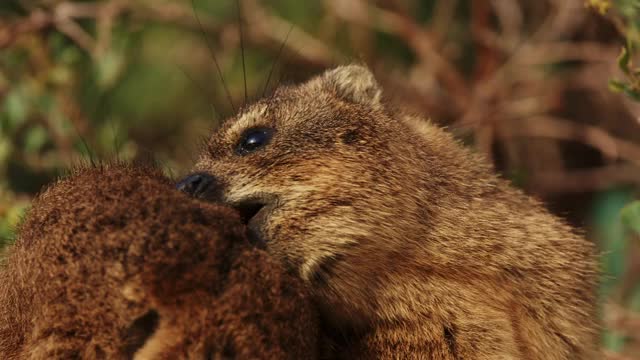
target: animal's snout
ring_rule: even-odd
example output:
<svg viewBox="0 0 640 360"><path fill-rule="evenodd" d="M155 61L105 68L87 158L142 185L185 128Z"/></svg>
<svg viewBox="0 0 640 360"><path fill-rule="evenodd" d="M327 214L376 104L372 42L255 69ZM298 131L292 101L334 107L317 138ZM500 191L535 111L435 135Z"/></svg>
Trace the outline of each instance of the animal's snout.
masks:
<svg viewBox="0 0 640 360"><path fill-rule="evenodd" d="M214 176L206 173L195 173L187 176L176 184L176 188L180 191L184 192L196 198L203 198L210 199L215 198L215 196L218 192L218 182Z"/></svg>

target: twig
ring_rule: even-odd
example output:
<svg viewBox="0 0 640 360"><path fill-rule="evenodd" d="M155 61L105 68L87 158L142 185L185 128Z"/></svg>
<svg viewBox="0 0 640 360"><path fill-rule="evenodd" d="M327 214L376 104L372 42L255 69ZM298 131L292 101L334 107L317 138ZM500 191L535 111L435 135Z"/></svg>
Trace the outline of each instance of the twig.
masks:
<svg viewBox="0 0 640 360"><path fill-rule="evenodd" d="M253 40L257 42L262 42L266 41L278 47L282 42L282 34L286 34L293 25L294 29L290 35L285 47L288 51L302 58L309 63L325 67L333 65L336 57L342 58L344 56L338 52L333 50L321 41L286 20L268 13L256 0L247 0L243 2L243 16L246 20L251 25L248 29Z"/></svg>
<svg viewBox="0 0 640 360"><path fill-rule="evenodd" d="M464 78L455 66L442 56L435 48L431 36L410 18L369 4L369 9L372 14L372 18L378 20L369 22L356 12L347 11L348 7L344 6L345 2L337 0L326 1L334 13L344 20L364 26L375 26L377 30L385 32L396 36L403 40L415 53L420 60L422 66L427 66L442 82L458 109L462 110L467 107L469 96L468 87Z"/></svg>
<svg viewBox="0 0 640 360"><path fill-rule="evenodd" d="M445 39L445 34L449 32L450 26L456 14L456 9L459 3L459 0L448 0L446 1L437 1L434 6L433 24L431 27L433 34L432 40L435 48L436 47L440 49Z"/></svg>
<svg viewBox="0 0 640 360"><path fill-rule="evenodd" d="M36 10L27 17L19 21L12 24L4 24L0 23L0 49L6 48L12 45L17 38L22 35L28 33L37 32L50 26L52 22L52 16L41 10Z"/></svg>
<svg viewBox="0 0 640 360"><path fill-rule="evenodd" d="M113 0L102 2L85 2L81 3L70 1L60 3L47 11L40 9L33 10L29 16L6 24L0 23L0 49L6 48L12 45L19 36L29 33L39 32L53 26L71 38L81 47L93 55L99 54L108 44L110 35L104 32L112 26L112 22L116 17L125 13L129 15L134 19L141 21L172 23L192 29L198 29L199 25L184 6L170 3L155 4L151 5L138 2L119 0ZM85 30L76 23L77 19L83 18L96 19L100 22L98 32L98 41L94 40ZM207 31L215 31L219 28L212 20L203 18L202 25Z"/></svg>
<svg viewBox="0 0 640 360"><path fill-rule="evenodd" d="M122 0L115 0L106 4L102 10L98 14L96 21L96 39L94 51L95 58L99 58L105 54L110 46L112 41L112 30L117 16L125 9L126 5Z"/></svg>
<svg viewBox="0 0 640 360"><path fill-rule="evenodd" d="M495 15L501 27L501 36L509 48L511 48L521 41L521 32L524 21L523 16L523 10L521 7L520 2L511 0L492 0L491 3Z"/></svg>
<svg viewBox="0 0 640 360"><path fill-rule="evenodd" d="M507 89L517 80L516 71L511 71L519 65L526 63L526 57L531 51L540 52L536 50L541 44L548 43L562 37L575 27L583 17L580 12L581 7L576 10L576 0L558 0L553 2L555 6L555 12L544 19L532 35L515 48L510 50L511 55L507 59L488 79L475 84L470 103L464 114L455 124L460 127L471 126L476 122L488 118L488 104L498 95L501 90Z"/></svg>
<svg viewBox="0 0 640 360"><path fill-rule="evenodd" d="M614 137L598 127L582 124L575 123L559 118L548 116L529 117L526 122L522 122L514 124L506 124L500 127L498 131L499 136L504 137L524 136L527 137L542 137L559 140L576 141L593 147L597 149L606 156L612 159L622 159L634 164L640 165L640 146L628 141Z"/></svg>
<svg viewBox="0 0 640 360"><path fill-rule="evenodd" d="M81 48L95 57L95 40L80 26L63 11L55 11L53 18L53 22L58 30L70 38ZM64 9L62 6L60 9Z"/></svg>
<svg viewBox="0 0 640 360"><path fill-rule="evenodd" d="M541 194L563 194L587 192L599 191L608 189L614 186L628 184L640 185L640 167L629 165L613 165L604 167L582 170L577 170L548 173L532 174L527 181L527 186L533 192Z"/></svg>
<svg viewBox="0 0 640 360"><path fill-rule="evenodd" d="M605 315L604 319L607 326L612 329L616 330L629 336L636 339L640 339L640 314L635 313L611 301L605 305Z"/></svg>
<svg viewBox="0 0 640 360"><path fill-rule="evenodd" d="M620 354L615 353L609 350L604 350L604 359L607 360L638 360L631 357Z"/></svg>

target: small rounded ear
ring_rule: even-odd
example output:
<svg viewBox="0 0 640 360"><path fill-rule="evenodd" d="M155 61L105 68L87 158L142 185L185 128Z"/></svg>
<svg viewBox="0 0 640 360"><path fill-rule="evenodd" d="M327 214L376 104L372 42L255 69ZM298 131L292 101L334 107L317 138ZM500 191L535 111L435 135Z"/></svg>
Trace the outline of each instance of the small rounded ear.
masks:
<svg viewBox="0 0 640 360"><path fill-rule="evenodd" d="M326 86L335 91L338 96L343 99L350 102L366 105L376 108L381 107L381 90L372 73L366 67L358 65L347 65L345 66L340 66L334 69L326 71L322 77Z"/></svg>

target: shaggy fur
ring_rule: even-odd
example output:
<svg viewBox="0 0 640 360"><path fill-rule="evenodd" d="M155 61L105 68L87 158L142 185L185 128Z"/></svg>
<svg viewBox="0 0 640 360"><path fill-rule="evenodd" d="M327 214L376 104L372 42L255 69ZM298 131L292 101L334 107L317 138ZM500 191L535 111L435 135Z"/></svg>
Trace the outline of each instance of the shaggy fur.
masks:
<svg viewBox="0 0 640 360"><path fill-rule="evenodd" d="M359 357L445 359L587 359L597 357L596 288L598 272L594 246L538 203L495 175L485 161L458 143L448 133L426 121L393 111L380 101L382 93L371 73L362 66L341 66L298 86L281 87L272 96L242 110L211 137L194 170L215 176L216 192L201 191L202 196L242 208L248 203L262 203L263 209L247 223L265 241L268 251L294 270L313 288L315 299L322 309L327 333L334 337L336 356ZM247 128L270 128L274 136L264 148L242 155L235 150Z"/></svg>
<svg viewBox="0 0 640 360"><path fill-rule="evenodd" d="M10 249L0 272L0 359L172 359L275 358L313 358L316 354L316 318L299 280L288 275L262 251L250 248L245 237L245 229L234 210L193 199L175 190L173 184L151 167L111 166L82 170L52 186L39 196L19 230L16 244Z"/></svg>

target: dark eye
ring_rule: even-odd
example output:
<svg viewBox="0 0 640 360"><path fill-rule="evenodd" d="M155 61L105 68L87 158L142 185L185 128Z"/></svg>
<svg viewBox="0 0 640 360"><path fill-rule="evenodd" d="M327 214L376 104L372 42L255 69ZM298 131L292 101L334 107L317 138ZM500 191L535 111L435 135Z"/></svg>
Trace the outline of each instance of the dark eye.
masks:
<svg viewBox="0 0 640 360"><path fill-rule="evenodd" d="M245 155L255 151L263 147L268 144L271 139L273 134L273 130L268 128L253 128L245 131L241 137L236 147L236 153L240 155Z"/></svg>

